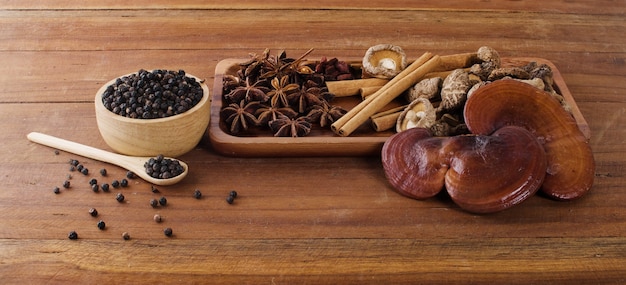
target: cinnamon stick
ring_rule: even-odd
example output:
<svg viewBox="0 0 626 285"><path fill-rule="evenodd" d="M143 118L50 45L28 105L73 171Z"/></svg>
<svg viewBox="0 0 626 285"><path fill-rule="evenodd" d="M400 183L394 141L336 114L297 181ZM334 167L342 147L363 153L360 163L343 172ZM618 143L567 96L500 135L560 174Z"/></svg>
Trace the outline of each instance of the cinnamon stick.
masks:
<svg viewBox="0 0 626 285"><path fill-rule="evenodd" d="M398 118L407 105L397 107L389 110L377 113L372 115L370 119L375 130L379 132L385 131L395 127L397 122Z"/></svg>
<svg viewBox="0 0 626 285"><path fill-rule="evenodd" d="M361 88L374 87L372 86L380 87L386 84L389 80L385 79L375 78L369 78L367 79L341 80L337 81L327 81L326 84L329 92L335 95L335 97L344 97L349 96L358 95Z"/></svg>

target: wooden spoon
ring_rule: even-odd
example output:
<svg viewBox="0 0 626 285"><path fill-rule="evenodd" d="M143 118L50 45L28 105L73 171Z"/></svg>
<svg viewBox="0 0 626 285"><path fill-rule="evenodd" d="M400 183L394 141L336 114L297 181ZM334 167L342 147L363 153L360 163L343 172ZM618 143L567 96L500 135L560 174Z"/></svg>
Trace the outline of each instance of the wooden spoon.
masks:
<svg viewBox="0 0 626 285"><path fill-rule="evenodd" d="M151 157L136 157L117 154L92 147L69 141L37 132L31 132L26 136L30 141L69 152L89 158L116 165L133 172L147 182L157 185L172 185L182 180L188 174L188 165L179 160L184 169L183 173L171 178L163 179L154 178L146 173L144 165Z"/></svg>

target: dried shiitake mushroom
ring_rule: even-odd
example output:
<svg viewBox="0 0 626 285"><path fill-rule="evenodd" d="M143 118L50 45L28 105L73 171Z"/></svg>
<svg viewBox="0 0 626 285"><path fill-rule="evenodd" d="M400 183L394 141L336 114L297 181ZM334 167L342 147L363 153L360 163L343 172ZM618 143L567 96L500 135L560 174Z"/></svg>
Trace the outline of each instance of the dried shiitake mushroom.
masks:
<svg viewBox="0 0 626 285"><path fill-rule="evenodd" d="M449 137L432 137L429 131L423 128L414 128L395 134L386 141L382 150L382 161L387 179L398 192L406 196L418 199L426 199L435 195L445 188L454 202L464 210L475 213L490 213L504 210L520 203L536 193L545 178L547 164L545 152L533 134L521 127L507 126L499 129L491 135L469 135Z"/></svg>
<svg viewBox="0 0 626 285"><path fill-rule="evenodd" d="M362 65L363 72L371 77L390 79L406 68L407 64L406 54L401 47L388 44L380 44L370 47L367 51L362 61L363 67Z"/></svg>
<svg viewBox="0 0 626 285"><path fill-rule="evenodd" d="M547 175L540 191L557 200L570 200L580 197L589 191L593 183L595 172L595 164L592 152L587 140L574 119L549 93L527 84L512 80L503 79L491 83L476 90L467 100L464 111L465 122L468 128L472 133L482 135L489 135L505 126L514 125L524 127L534 134L545 150L547 157Z"/></svg>
<svg viewBox="0 0 626 285"><path fill-rule="evenodd" d="M429 128L435 123L436 119L436 112L435 107L431 104L429 100L424 98L417 98L406 107L400 114L397 120L396 125L396 131L400 132L407 129L416 127Z"/></svg>

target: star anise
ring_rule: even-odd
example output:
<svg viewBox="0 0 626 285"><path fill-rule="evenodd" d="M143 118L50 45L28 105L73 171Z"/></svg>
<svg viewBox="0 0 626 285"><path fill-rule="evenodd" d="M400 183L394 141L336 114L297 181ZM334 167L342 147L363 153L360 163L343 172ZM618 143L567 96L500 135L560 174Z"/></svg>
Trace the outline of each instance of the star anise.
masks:
<svg viewBox="0 0 626 285"><path fill-rule="evenodd" d="M232 103L222 109L220 113L225 123L229 124L229 130L231 134L238 134L246 130L250 127L258 124L256 117L254 115L259 104L259 102L248 102L247 104L245 100L241 100L238 104L236 103Z"/></svg>
<svg viewBox="0 0 626 285"><path fill-rule="evenodd" d="M259 109L257 109L256 114L258 123L262 126L268 126L268 123L281 117L281 116L285 116L289 118L295 118L298 114L290 107L277 107L269 105L261 105Z"/></svg>
<svg viewBox="0 0 626 285"><path fill-rule="evenodd" d="M284 116L269 122L270 127L274 133L274 136L279 137L289 137L287 136L296 137L300 137L308 135L310 133L312 125L311 124L306 117L290 118Z"/></svg>
<svg viewBox="0 0 626 285"><path fill-rule="evenodd" d="M267 93L267 96L270 97L271 102L271 106L280 107L280 106L285 107L289 106L288 95L293 92L296 91L299 85L294 83L289 83L289 76L284 76L280 79L277 77L273 78L271 82L273 89Z"/></svg>
<svg viewBox="0 0 626 285"><path fill-rule="evenodd" d="M283 50L278 56L270 56L264 60L263 70L264 72L261 78L266 78L277 77L281 78L284 76L290 76L290 77L296 73L308 74L313 73L312 69L306 66L301 66L301 63L307 55L311 53L314 49L310 49L298 58L296 59L286 57L286 54Z"/></svg>
<svg viewBox="0 0 626 285"><path fill-rule="evenodd" d="M318 87L311 87L303 86L299 91L292 94L288 96L288 98L291 104L297 112L302 113L306 112L307 109L314 106L322 104L322 100L320 96L322 95L322 89Z"/></svg>
<svg viewBox="0 0 626 285"><path fill-rule="evenodd" d="M234 89L229 93L224 96L230 102L239 102L244 99L246 102L257 101L263 102L267 101L268 97L269 96L265 94L269 91L269 89L261 85L263 81L258 81L251 85L249 80L250 79L246 78L246 85L238 87Z"/></svg>
<svg viewBox="0 0 626 285"><path fill-rule="evenodd" d="M320 126L323 127L329 126L333 123L338 119L347 113L348 111L339 106L331 106L328 102L324 101L319 105L313 106L307 115L311 121L315 121L319 122Z"/></svg>
<svg viewBox="0 0 626 285"><path fill-rule="evenodd" d="M240 72L242 78L249 78L253 80L253 81L257 81L261 74L262 70L265 60L267 60L270 55L270 49L265 49L263 53L259 55L252 53L249 54L250 58L249 60L240 64L241 68Z"/></svg>

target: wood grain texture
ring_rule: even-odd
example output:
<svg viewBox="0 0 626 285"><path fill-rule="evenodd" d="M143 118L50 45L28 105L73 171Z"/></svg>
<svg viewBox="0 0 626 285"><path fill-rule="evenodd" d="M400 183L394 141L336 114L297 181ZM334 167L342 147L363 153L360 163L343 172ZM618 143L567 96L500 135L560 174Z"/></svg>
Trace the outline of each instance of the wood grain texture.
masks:
<svg viewBox="0 0 626 285"><path fill-rule="evenodd" d="M622 1L545 1L541 3L513 1L372 1L350 3L286 1L237 1L232 4L202 1L175 3L171 1L6 1L0 1L0 176L0 274L3 284L139 284L144 283L289 284L626 284L626 146L626 41L623 37L625 5ZM198 146L179 158L189 164L190 174L178 185L157 187L160 193L152 193L150 184L138 179L130 180L130 187L95 193L88 187L89 178L108 183L125 175L124 169L28 142L26 135L33 130L111 151L97 130L93 101L96 90L109 79L145 68L182 69L203 79L212 89L216 64L224 58L240 58L267 48L296 56L313 47L312 58L326 56L357 61L371 44L390 43L402 46L412 60L426 51L438 54L464 53L488 44L507 57L538 57L550 60L556 65L591 130L590 144L596 161L596 179L589 195L564 204L536 195L517 207L494 215L472 215L462 211L445 195L422 201L409 200L393 191L386 180L379 157L237 158L222 156L212 149L206 134ZM78 158L92 173L87 176L69 170L68 159ZM54 195L52 189L70 176L71 188ZM149 199L166 196L169 205L151 208ZM232 206L224 200L232 189L240 194ZM113 199L118 191L127 196L124 204ZM66 239L70 230L78 231L78 241ZM100 218L108 224L103 232L95 226ZM101 213L96 219L87 213L92 206ZM172 227L174 237L163 236L163 228ZM203 199L192 198L194 189L202 190ZM163 215L162 224L151 220L156 213ZM131 239L124 242L120 233L129 231ZM108 170L107 178L97 174L102 167Z"/></svg>

